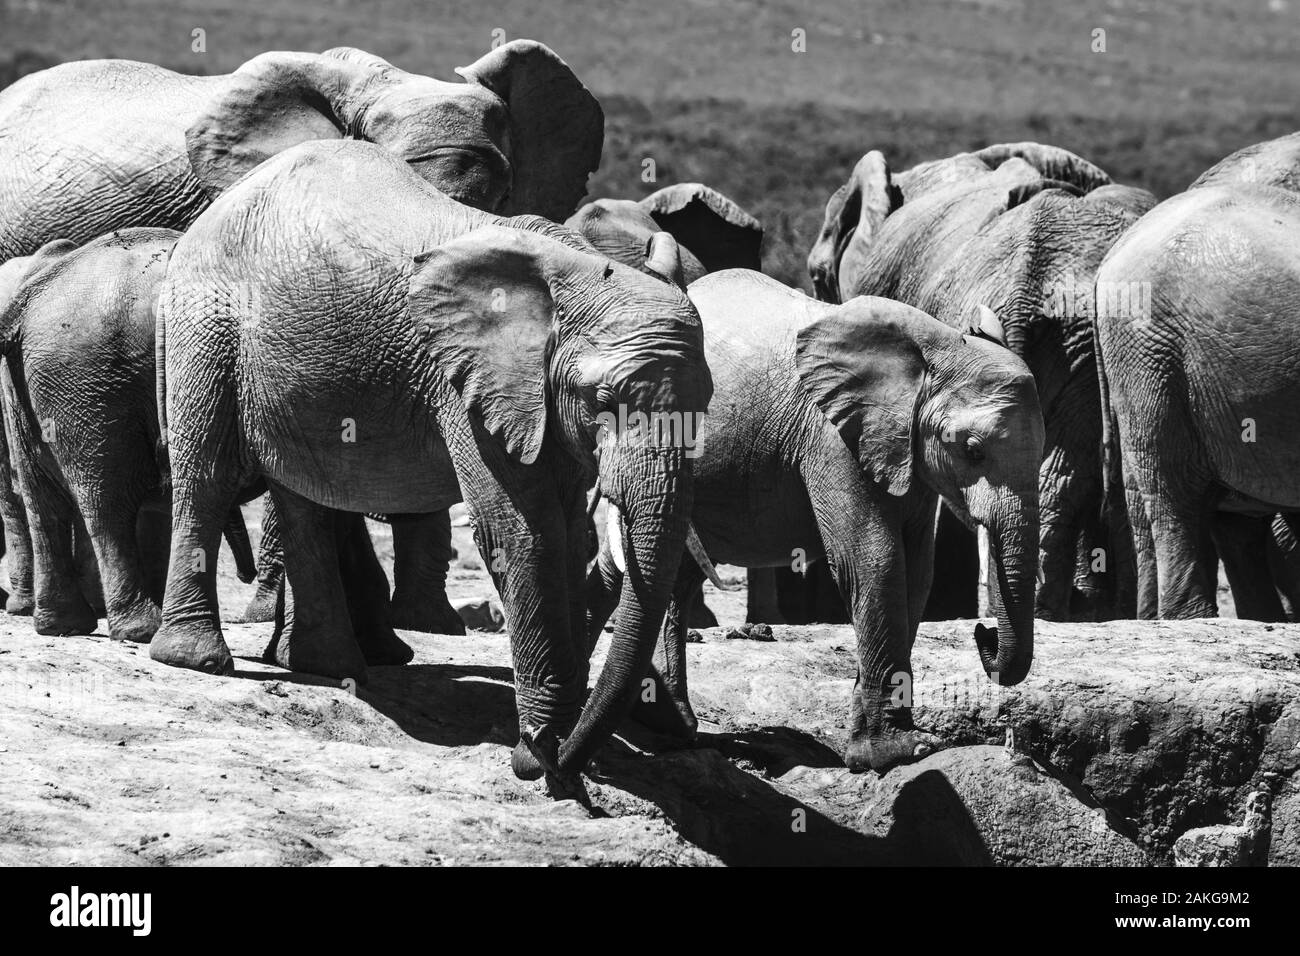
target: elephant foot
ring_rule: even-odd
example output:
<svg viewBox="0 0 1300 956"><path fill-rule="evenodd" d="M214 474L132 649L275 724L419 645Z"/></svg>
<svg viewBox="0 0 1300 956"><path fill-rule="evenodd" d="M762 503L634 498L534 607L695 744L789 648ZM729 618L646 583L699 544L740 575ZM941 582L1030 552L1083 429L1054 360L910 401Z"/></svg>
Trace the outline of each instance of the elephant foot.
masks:
<svg viewBox="0 0 1300 956"><path fill-rule="evenodd" d="M233 620L239 623L257 623L274 621L279 594L279 584L269 585L260 583L257 590L242 613Z"/></svg>
<svg viewBox="0 0 1300 956"><path fill-rule="evenodd" d="M34 610L33 616L36 633L45 636L87 635L95 633L100 618L79 594L70 599L51 606L38 605Z"/></svg>
<svg viewBox="0 0 1300 956"><path fill-rule="evenodd" d="M161 610L150 601L130 609L124 614L110 616L109 627L109 635L112 640L139 643L149 643L161 625Z"/></svg>
<svg viewBox="0 0 1300 956"><path fill-rule="evenodd" d="M35 602L34 595L29 591L14 591L8 593L5 599L5 610L9 615L18 616L32 616L35 609Z"/></svg>
<svg viewBox="0 0 1300 956"><path fill-rule="evenodd" d="M845 764L852 774L873 770L882 775L894 767L915 762L945 747L941 738L915 729L901 730L886 730L877 734L863 734L855 736L849 741L844 757Z"/></svg>
<svg viewBox="0 0 1300 956"><path fill-rule="evenodd" d="M545 775L545 769L532 752L527 743L522 738L515 747L512 753L511 768L516 778L527 781L532 781L540 779Z"/></svg>
<svg viewBox="0 0 1300 956"><path fill-rule="evenodd" d="M351 678L359 685L365 685L368 679L366 659L359 645L350 632L336 628L317 627L305 632L291 626L283 633L278 627L263 655L264 662L277 665L287 670L313 674L340 680Z"/></svg>
<svg viewBox="0 0 1300 956"><path fill-rule="evenodd" d="M376 624L360 628L356 634L356 641L364 657L366 664L374 666L391 665L402 665L410 662L414 656L414 650L395 633L392 627L384 624Z"/></svg>
<svg viewBox="0 0 1300 956"><path fill-rule="evenodd" d="M194 624L164 625L158 629L149 645L151 659L168 665L196 670L219 675L233 674L233 660L219 628Z"/></svg>
<svg viewBox="0 0 1300 956"><path fill-rule="evenodd" d="M693 743L697 738L698 720L688 699L677 699L669 691L658 676L654 674L653 699L648 702L643 695L638 697L630 716L632 720L655 733L688 743Z"/></svg>
<svg viewBox="0 0 1300 956"><path fill-rule="evenodd" d="M573 800L590 809L590 799L580 773L562 773L559 768L559 755L560 741L550 727L539 728L525 727L521 732L521 738L512 757L512 768L520 779L533 780L544 777L546 794L556 800ZM521 755L521 751L528 756L526 760Z"/></svg>
<svg viewBox="0 0 1300 956"><path fill-rule="evenodd" d="M688 614L687 627L695 629L705 629L718 626L718 619L701 598L693 603Z"/></svg>
<svg viewBox="0 0 1300 956"><path fill-rule="evenodd" d="M393 628L435 634L466 635L466 628L464 622L442 592L433 597L426 597L422 599L410 599L403 591L397 591L393 596L390 613L390 620Z"/></svg>

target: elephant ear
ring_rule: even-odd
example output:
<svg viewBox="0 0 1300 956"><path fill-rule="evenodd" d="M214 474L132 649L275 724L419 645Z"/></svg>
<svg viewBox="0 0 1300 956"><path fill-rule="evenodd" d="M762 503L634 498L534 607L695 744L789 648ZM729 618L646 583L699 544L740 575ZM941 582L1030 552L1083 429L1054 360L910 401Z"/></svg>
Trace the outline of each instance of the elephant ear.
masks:
<svg viewBox="0 0 1300 956"><path fill-rule="evenodd" d="M700 183L683 183L660 189L639 202L661 229L672 234L679 243L694 254L707 271L711 272L732 268L742 268L760 272L763 229L759 221L722 194Z"/></svg>
<svg viewBox="0 0 1300 956"><path fill-rule="evenodd" d="M322 55L327 58L339 60L381 73L385 73L394 77L405 75L404 71L378 56L354 47L336 47L324 51Z"/></svg>
<svg viewBox="0 0 1300 956"><path fill-rule="evenodd" d="M645 266L646 270L685 290L687 284L685 279L680 248L674 236L668 232L655 232L647 240Z"/></svg>
<svg viewBox="0 0 1300 956"><path fill-rule="evenodd" d="M1142 216L1156 205L1158 201L1154 195L1144 189L1118 184L1100 187L1087 194L1086 198L1089 202L1107 204L1121 208L1135 219Z"/></svg>
<svg viewBox="0 0 1300 956"><path fill-rule="evenodd" d="M914 421L927 367L912 321L910 308L885 299L863 295L839 307L826 309L799 330L796 345L796 368L801 387L837 430L866 473L892 495L904 495L910 487L913 468Z"/></svg>
<svg viewBox="0 0 1300 956"><path fill-rule="evenodd" d="M368 82L382 82L385 72L370 60L394 71L386 62L348 47L322 55L287 52L264 53L245 63L229 76L222 92L206 105L186 131L186 148L192 170L211 196L216 196L266 159L304 141L345 138L354 122L359 89Z"/></svg>
<svg viewBox="0 0 1300 956"><path fill-rule="evenodd" d="M532 465L541 451L547 417L545 367L554 321L553 297L542 265L549 240L539 235L502 226L486 226L416 257L408 292L408 309L431 354L435 365L461 397L468 412L520 462Z"/></svg>
<svg viewBox="0 0 1300 956"><path fill-rule="evenodd" d="M995 170L1004 162L1012 158L1019 158L1028 163L1047 179L1058 180L1076 187L1081 193L1086 193L1095 188L1111 184L1113 180L1104 170L1074 153L1058 147L1032 142L996 144L977 151L973 155L981 159L991 169Z"/></svg>
<svg viewBox="0 0 1300 956"><path fill-rule="evenodd" d="M1010 210L1026 203L1045 191L1053 190L1061 191L1072 197L1080 197L1084 195L1075 185L1063 181L1041 178L1033 182L1020 184L1012 187L1008 194L1006 209Z"/></svg>
<svg viewBox="0 0 1300 956"><path fill-rule="evenodd" d="M826 207L822 229L808 257L808 268L818 297L828 302L839 302L845 284L840 267L851 243L855 248L850 258L860 258L874 241L885 219L902 204L902 195L893 183L890 168L882 153L872 150L864 155L855 166L848 182L833 194ZM856 277L849 276L849 285Z"/></svg>
<svg viewBox="0 0 1300 956"><path fill-rule="evenodd" d="M534 213L562 223L573 212L585 194L588 175L598 168L603 147L604 117L598 101L580 82L566 63L545 45L532 40L515 40L497 47L472 64L455 70L464 79L484 86L505 102L510 112L513 178L503 215Z"/></svg>

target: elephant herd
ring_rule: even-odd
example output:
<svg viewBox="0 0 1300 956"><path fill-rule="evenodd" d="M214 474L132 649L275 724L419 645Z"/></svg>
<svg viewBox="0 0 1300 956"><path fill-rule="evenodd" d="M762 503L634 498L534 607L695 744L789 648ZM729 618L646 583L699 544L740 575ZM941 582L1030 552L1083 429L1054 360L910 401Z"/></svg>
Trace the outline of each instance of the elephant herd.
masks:
<svg viewBox="0 0 1300 956"><path fill-rule="evenodd" d="M880 151L867 152L830 200L807 262L815 299L760 273L761 224L725 196L699 183L669 186L642 200L581 201L603 151L603 111L567 65L542 43L503 43L447 82L408 72L358 49L261 54L227 76L193 77L129 61L78 61L27 76L0 93L0 345L4 353L0 495L10 587L5 608L49 635L91 634L105 616L112 638L148 643L153 660L223 676L233 670L216 595L217 554L224 537L241 580L258 584L244 619L275 621L266 659L291 669L364 682L368 666L412 659L397 630L465 633L446 596L451 506L463 501L509 623L520 734L513 771L569 795L589 760L628 715L689 740L697 728L687 689L686 634L715 561L750 568L750 618L777 622L820 572L834 585L802 608L816 617L846 612L858 638L846 765L883 772L943 744L910 718L911 649L920 621L985 580L993 626L975 625L976 654L992 681L1014 685L1032 668L1034 620L1213 616L1220 559L1242 615L1282 621L1299 611L1300 335L1287 322L1300 310L1300 134L1244 149L1162 204L1067 150L1035 143L999 144L894 172ZM369 540L366 514L393 524L393 590ZM240 506L266 495L260 552L254 556ZM590 692L588 660L612 616L611 648ZM596 546L590 529L598 499L610 516Z"/></svg>

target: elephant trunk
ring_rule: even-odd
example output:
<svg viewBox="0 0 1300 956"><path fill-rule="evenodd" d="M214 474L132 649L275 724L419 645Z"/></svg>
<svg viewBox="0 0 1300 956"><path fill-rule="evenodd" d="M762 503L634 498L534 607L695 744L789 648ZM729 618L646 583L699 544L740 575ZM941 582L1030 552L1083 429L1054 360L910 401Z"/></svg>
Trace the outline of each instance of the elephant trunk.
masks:
<svg viewBox="0 0 1300 956"><path fill-rule="evenodd" d="M1023 499L1009 494L993 511L987 524L994 567L994 606L998 624L996 631L981 624L976 626L975 638L982 665L991 680L1007 686L1019 683L1028 675L1033 659L1033 632L1039 544L1039 516L1036 502L1027 507Z"/></svg>
<svg viewBox="0 0 1300 956"><path fill-rule="evenodd" d="M618 621L602 672L572 734L564 741L558 755L561 774L578 774L631 710L649 668L686 541L693 495L690 470L683 450L647 444L606 449L617 464L610 468L602 461L601 489L623 515L625 574L623 580Z"/></svg>

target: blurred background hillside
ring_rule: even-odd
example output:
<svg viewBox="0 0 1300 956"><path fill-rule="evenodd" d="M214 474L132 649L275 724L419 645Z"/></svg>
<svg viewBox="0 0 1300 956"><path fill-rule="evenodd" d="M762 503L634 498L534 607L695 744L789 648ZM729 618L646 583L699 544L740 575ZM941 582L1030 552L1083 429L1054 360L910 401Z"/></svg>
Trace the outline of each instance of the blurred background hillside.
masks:
<svg viewBox="0 0 1300 956"><path fill-rule="evenodd" d="M1296 129L1300 86L1300 0L735 0L431 0L103 0L0 0L0 86L32 71L74 58L120 57L152 61L185 73L222 73L265 49L319 50L340 45L360 46L410 70L455 80L452 70L486 53L496 35L541 39L557 51L601 100L608 120L604 164L590 182L591 196L638 197L673 181L700 180L721 189L759 217L767 227L766 270L786 282L807 287L803 263L827 198L866 149L882 149L894 168L994 142L1033 139L1071 148L1103 166L1117 178L1169 196L1218 159L1243 145ZM645 158L654 159L658 182L641 181ZM195 29L204 30L205 53L191 50ZM794 30L804 30L806 51L792 50ZM1105 52L1094 52L1098 30L1105 30Z"/></svg>

